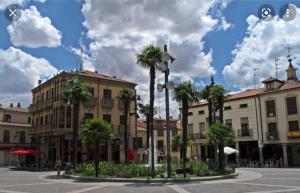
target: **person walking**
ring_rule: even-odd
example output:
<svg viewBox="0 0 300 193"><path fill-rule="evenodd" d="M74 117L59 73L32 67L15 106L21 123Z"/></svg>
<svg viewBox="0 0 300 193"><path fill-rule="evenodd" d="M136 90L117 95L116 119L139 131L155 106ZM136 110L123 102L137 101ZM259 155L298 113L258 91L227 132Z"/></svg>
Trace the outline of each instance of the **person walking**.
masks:
<svg viewBox="0 0 300 193"><path fill-rule="evenodd" d="M57 172L57 177L60 177L61 167L62 167L62 163L59 157L56 161L55 165Z"/></svg>

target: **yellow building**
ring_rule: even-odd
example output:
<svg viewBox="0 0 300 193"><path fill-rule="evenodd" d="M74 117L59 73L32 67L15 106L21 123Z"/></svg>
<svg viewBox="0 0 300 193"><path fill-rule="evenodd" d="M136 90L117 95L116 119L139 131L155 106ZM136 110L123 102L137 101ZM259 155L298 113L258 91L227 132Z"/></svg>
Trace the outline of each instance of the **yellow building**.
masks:
<svg viewBox="0 0 300 193"><path fill-rule="evenodd" d="M285 166L300 166L300 131L299 127L300 117L300 82L296 75L296 70L293 66L290 58L287 70L287 76L286 80L281 80L271 77L263 81L264 87L261 88L248 90L228 96L224 104L224 123L231 126L234 130L236 135L235 144L235 148L240 152L237 159L243 159L254 160L262 162L265 160L277 160ZM195 138L194 144L195 148L192 154L203 158L211 156L211 152L206 144L205 133L208 127L208 102L201 102L198 104L194 104L189 110L189 122L188 133Z"/></svg>
<svg viewBox="0 0 300 193"><path fill-rule="evenodd" d="M29 107L32 114L32 128L31 133L35 139L41 146L41 159L43 165L52 164L59 157L63 162L72 160L73 155L72 140L73 125L77 123L73 123L72 105L66 105L63 101L61 96L68 81L77 76L88 85L89 92L93 95L87 102L80 104L79 115L79 127L86 119L96 117L103 119L111 123L114 133L115 139L112 143L102 144L101 151L101 160L116 161L116 162L123 161L125 157L123 143L124 145L124 119L122 106L117 98L117 96L122 89L131 89L135 94L135 88L136 84L128 81L122 80L116 77L112 77L100 74L99 72L83 71L78 72L62 72L56 75L52 78L43 83L40 81L38 86L32 90L32 105ZM128 117L128 130L129 148L133 148L133 139L136 133L136 127L134 112ZM78 159L79 163L83 161L91 159L93 155L89 153L87 148L79 142L78 147L79 154ZM135 101L132 101L130 108L131 112L135 111Z"/></svg>
<svg viewBox="0 0 300 193"><path fill-rule="evenodd" d="M26 156L20 156L12 154L8 154L10 150L19 149L24 149L31 148L31 141L29 136L29 132L31 125L30 123L31 121L30 115L27 108L22 108L19 102L15 108L11 103L10 107L6 108L0 106L0 166L6 166L11 165L18 166L21 162L24 163L30 159L28 155L26 161Z"/></svg>

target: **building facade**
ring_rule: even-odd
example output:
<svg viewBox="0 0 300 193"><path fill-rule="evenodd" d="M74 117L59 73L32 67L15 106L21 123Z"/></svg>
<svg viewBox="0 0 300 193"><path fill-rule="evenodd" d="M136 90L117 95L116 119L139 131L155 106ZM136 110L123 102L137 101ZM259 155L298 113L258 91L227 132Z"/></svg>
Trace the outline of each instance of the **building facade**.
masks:
<svg viewBox="0 0 300 193"><path fill-rule="evenodd" d="M234 147L239 150L238 159L256 160L262 162L265 160L277 160L285 166L300 166L300 132L299 128L300 116L300 81L298 81L296 74L296 69L293 67L291 58L289 61L289 66L287 70L287 80L280 80L271 77L263 81L264 88L253 89L231 95L227 97L224 106L224 123L230 126L234 129L236 136ZM188 131L191 136L194 136L194 149L193 154L202 158L210 157L212 152L206 144L205 133L208 128L208 106L207 102L201 102L192 106L189 111L189 126Z"/></svg>
<svg viewBox="0 0 300 193"><path fill-rule="evenodd" d="M19 102L18 106L14 108L12 103L9 108L0 107L0 166L17 166L31 159L29 156L21 156L13 154L9 154L10 150L31 148L32 146L30 138L29 133L31 126L31 118L27 108L22 108Z"/></svg>
<svg viewBox="0 0 300 193"><path fill-rule="evenodd" d="M64 162L73 160L72 134L74 124L79 124L79 129L86 119L97 117L111 123L115 138L112 142L106 143L101 145L101 160L121 162L125 160L124 149L124 116L123 107L117 97L119 93L122 89L131 89L135 94L135 88L136 84L110 76L103 75L97 72L84 71L78 72L62 72L56 75L52 78L43 83L39 82L38 86L32 90L32 105L29 107L32 114L32 128L31 133L34 140L40 144L42 164L48 165L52 165L54 161L59 158ZM75 77L78 78L87 84L89 91L92 95L87 102L80 103L79 112L79 118L78 123L73 123L73 106L65 104L62 98L62 94L67 84L67 82ZM135 113L131 113L128 119L128 130L129 148L133 147L133 139L136 133ZM79 142L78 147L78 163L92 159L93 155L86 146ZM136 102L132 101L130 105L130 111L134 112ZM81 139L79 131L79 141Z"/></svg>

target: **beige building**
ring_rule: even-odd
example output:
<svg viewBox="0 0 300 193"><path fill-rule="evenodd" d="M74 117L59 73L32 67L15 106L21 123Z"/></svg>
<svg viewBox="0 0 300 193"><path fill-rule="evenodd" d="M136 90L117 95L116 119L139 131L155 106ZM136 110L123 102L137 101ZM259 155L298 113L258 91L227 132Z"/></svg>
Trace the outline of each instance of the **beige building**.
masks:
<svg viewBox="0 0 300 193"><path fill-rule="evenodd" d="M287 80L280 80L271 77L265 80L263 88L253 89L228 96L224 105L224 123L231 126L234 130L236 135L235 148L239 150L239 159L245 159L258 160L262 162L265 160L280 160L286 166L300 166L300 132L299 128L300 114L300 81L298 81L296 74L296 70L293 66L289 58L289 65L287 69ZM195 155L203 158L211 156L212 151L206 144L205 133L208 127L208 105L206 101L192 106L189 111L189 134L195 138L193 155Z"/></svg>
<svg viewBox="0 0 300 193"><path fill-rule="evenodd" d="M80 104L80 108L79 125L81 125L86 119L96 117L103 119L111 123L114 133L115 138L112 143L102 144L101 151L101 160L116 161L116 162L123 161L125 157L124 152L124 119L122 106L117 98L117 96L122 89L131 89L134 93L136 84L114 77L103 75L97 72L85 71L79 72L62 72L56 75L52 78L43 83L39 82L38 86L32 90L32 105L29 107L32 114L32 129L31 133L36 141L41 144L41 156L42 164L52 164L57 158L61 158L63 162L73 160L72 138L73 126L73 114L72 105L66 105L63 101L61 97L68 80L77 77L88 85L89 92L93 95L87 102ZM129 148L133 148L133 138L135 137L136 129L135 118L134 113L129 113L134 115L128 117L128 130ZM92 155L88 149L79 142L78 155L78 163L87 160L92 159ZM131 112L135 112L135 101L132 101L130 108Z"/></svg>
<svg viewBox="0 0 300 193"><path fill-rule="evenodd" d="M17 107L13 107L12 103L9 108L5 108L0 106L0 166L18 166L21 162L24 163L30 161L30 156L21 156L8 153L12 150L22 149L26 149L31 148L32 144L29 136L29 132L31 125L31 118L28 112L28 108L22 108L19 102Z"/></svg>
<svg viewBox="0 0 300 193"><path fill-rule="evenodd" d="M153 123L154 133L155 145L157 150L157 154L158 160L161 160L165 158L166 154L167 138L166 139L167 134L166 129L166 120L164 119L158 118L154 118ZM137 123L137 136L139 137L139 141L140 141L137 149L138 155L138 160L142 160L147 163L147 138L146 121L144 120L138 120ZM176 135L181 134L181 129L180 123L178 120L174 119L170 119L170 126L171 148L171 157L172 161L177 161L180 159L180 155L179 148L173 145L172 144L172 140Z"/></svg>

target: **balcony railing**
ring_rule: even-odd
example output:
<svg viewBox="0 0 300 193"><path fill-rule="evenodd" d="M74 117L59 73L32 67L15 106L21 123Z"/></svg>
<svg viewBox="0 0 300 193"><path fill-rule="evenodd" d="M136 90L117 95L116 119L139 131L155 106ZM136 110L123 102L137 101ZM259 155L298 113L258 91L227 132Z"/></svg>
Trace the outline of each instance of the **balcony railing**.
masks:
<svg viewBox="0 0 300 193"><path fill-rule="evenodd" d="M251 129L238 129L238 137L252 137L253 135L253 130Z"/></svg>
<svg viewBox="0 0 300 193"><path fill-rule="evenodd" d="M96 106L97 104L97 98L93 97L89 97L91 98L87 98L89 99L83 103L84 107L86 107L91 108Z"/></svg>
<svg viewBox="0 0 300 193"><path fill-rule="evenodd" d="M189 134L189 137L193 140L202 139L206 139L206 135L203 133L192 133L194 134Z"/></svg>
<svg viewBox="0 0 300 193"><path fill-rule="evenodd" d="M109 109L113 108L114 104L114 100L112 99L107 98L103 98L102 101L102 107L104 108L108 108Z"/></svg>
<svg viewBox="0 0 300 193"><path fill-rule="evenodd" d="M268 140L279 140L279 134L276 130L276 132L266 132L267 141Z"/></svg>
<svg viewBox="0 0 300 193"><path fill-rule="evenodd" d="M300 131L288 131L288 138L300 138Z"/></svg>

